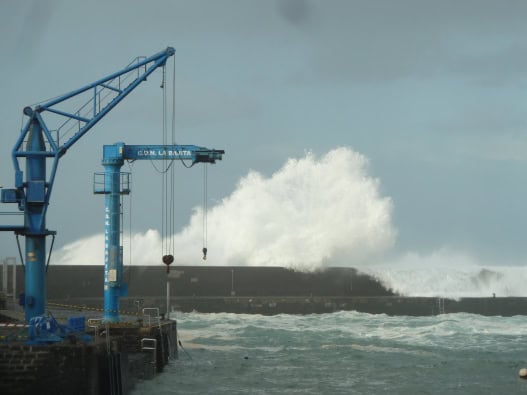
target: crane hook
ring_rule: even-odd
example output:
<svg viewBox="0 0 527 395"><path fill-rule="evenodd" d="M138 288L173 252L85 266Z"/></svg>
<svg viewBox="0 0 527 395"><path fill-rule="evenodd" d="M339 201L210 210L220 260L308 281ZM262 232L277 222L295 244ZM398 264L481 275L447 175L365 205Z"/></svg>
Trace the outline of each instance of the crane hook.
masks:
<svg viewBox="0 0 527 395"><path fill-rule="evenodd" d="M174 259L173 255L169 254L170 255L164 255L162 258L163 263L167 266L167 273L169 273L169 265L173 263Z"/></svg>
<svg viewBox="0 0 527 395"><path fill-rule="evenodd" d="M202 250L203 254L203 260L206 260L207 258L207 248L205 247L204 246Z"/></svg>

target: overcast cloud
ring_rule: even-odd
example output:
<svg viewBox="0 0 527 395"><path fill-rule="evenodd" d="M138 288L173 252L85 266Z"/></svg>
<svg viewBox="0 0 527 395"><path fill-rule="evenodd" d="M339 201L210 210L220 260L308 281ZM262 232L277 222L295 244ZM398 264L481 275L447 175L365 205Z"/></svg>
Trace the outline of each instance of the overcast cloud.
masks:
<svg viewBox="0 0 527 395"><path fill-rule="evenodd" d="M260 1L148 1L8 0L0 3L0 118L2 122L0 184L13 188L14 178L10 153L20 129L22 107L70 91L121 68L138 55L150 55L169 46L175 47L177 141L227 150L223 161L209 169L209 206L229 196L251 169L268 176L280 169L289 158L302 158L308 150L321 157L337 147L348 147L369 159L369 175L379 180L379 193L393 202L392 224L397 230L394 253L429 252L446 247L491 263L524 263L527 252L525 240L527 188L525 173L527 114L527 2L511 0L405 1L326 1L304 0ZM48 216L48 228L58 231L57 248L82 238L103 232L103 198L92 195L92 174L101 170L102 145L122 141L129 144L156 144L162 135L160 73L150 78L62 158ZM161 188L150 163L133 165L132 227L137 233L161 228L158 205L151 205ZM181 230L189 223L193 207L201 205L202 170L178 170L177 223ZM18 255L13 234L0 234L1 256Z"/></svg>

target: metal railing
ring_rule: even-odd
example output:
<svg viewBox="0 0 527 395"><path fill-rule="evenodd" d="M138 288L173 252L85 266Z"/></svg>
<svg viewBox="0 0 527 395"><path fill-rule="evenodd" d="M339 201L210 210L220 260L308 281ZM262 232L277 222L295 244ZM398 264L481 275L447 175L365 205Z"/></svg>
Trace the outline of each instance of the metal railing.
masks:
<svg viewBox="0 0 527 395"><path fill-rule="evenodd" d="M143 311L143 326L149 326L147 327L156 326L160 326L160 319L159 308L153 308L147 307L149 308L143 308L142 313Z"/></svg>

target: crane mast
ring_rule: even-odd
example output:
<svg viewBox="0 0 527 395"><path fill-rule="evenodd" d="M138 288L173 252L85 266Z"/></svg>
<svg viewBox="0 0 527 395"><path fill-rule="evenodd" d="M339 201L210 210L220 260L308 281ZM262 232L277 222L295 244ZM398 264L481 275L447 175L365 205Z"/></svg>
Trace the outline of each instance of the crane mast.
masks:
<svg viewBox="0 0 527 395"><path fill-rule="evenodd" d="M57 233L46 228L46 215L60 158L77 142L129 94L157 69L164 66L168 58L174 55L176 49L169 47L151 56L138 58L133 63L118 71L85 86L33 107L27 107L22 111L28 118L12 150L15 179L15 188L1 190L1 203L16 203L24 218L24 224L0 225L0 231L11 231L25 238L25 259L21 256L22 261L25 265L25 295L23 301L26 320L44 314L46 303L46 237ZM74 100L88 94L89 100L74 111L68 109ZM50 117L62 120L59 128L53 129L47 125L45 120ZM70 136L62 144L60 136L61 131ZM25 160L25 173L22 169L21 160ZM51 168L47 169L48 161L51 161Z"/></svg>

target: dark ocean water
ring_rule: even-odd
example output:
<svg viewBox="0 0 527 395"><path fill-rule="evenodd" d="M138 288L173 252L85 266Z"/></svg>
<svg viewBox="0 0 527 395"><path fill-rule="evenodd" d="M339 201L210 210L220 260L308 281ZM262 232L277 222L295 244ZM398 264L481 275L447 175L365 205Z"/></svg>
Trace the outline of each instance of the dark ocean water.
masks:
<svg viewBox="0 0 527 395"><path fill-rule="evenodd" d="M153 379L136 384L133 394L405 394L527 394L527 381L518 378L518 371L527 365L527 317L486 317L468 314L450 314L428 317L387 316L353 312L340 312L330 314L301 316L285 315L271 316L225 314L176 313L171 317L178 320L179 336L184 349L180 349L179 358L171 362L164 372Z"/></svg>

